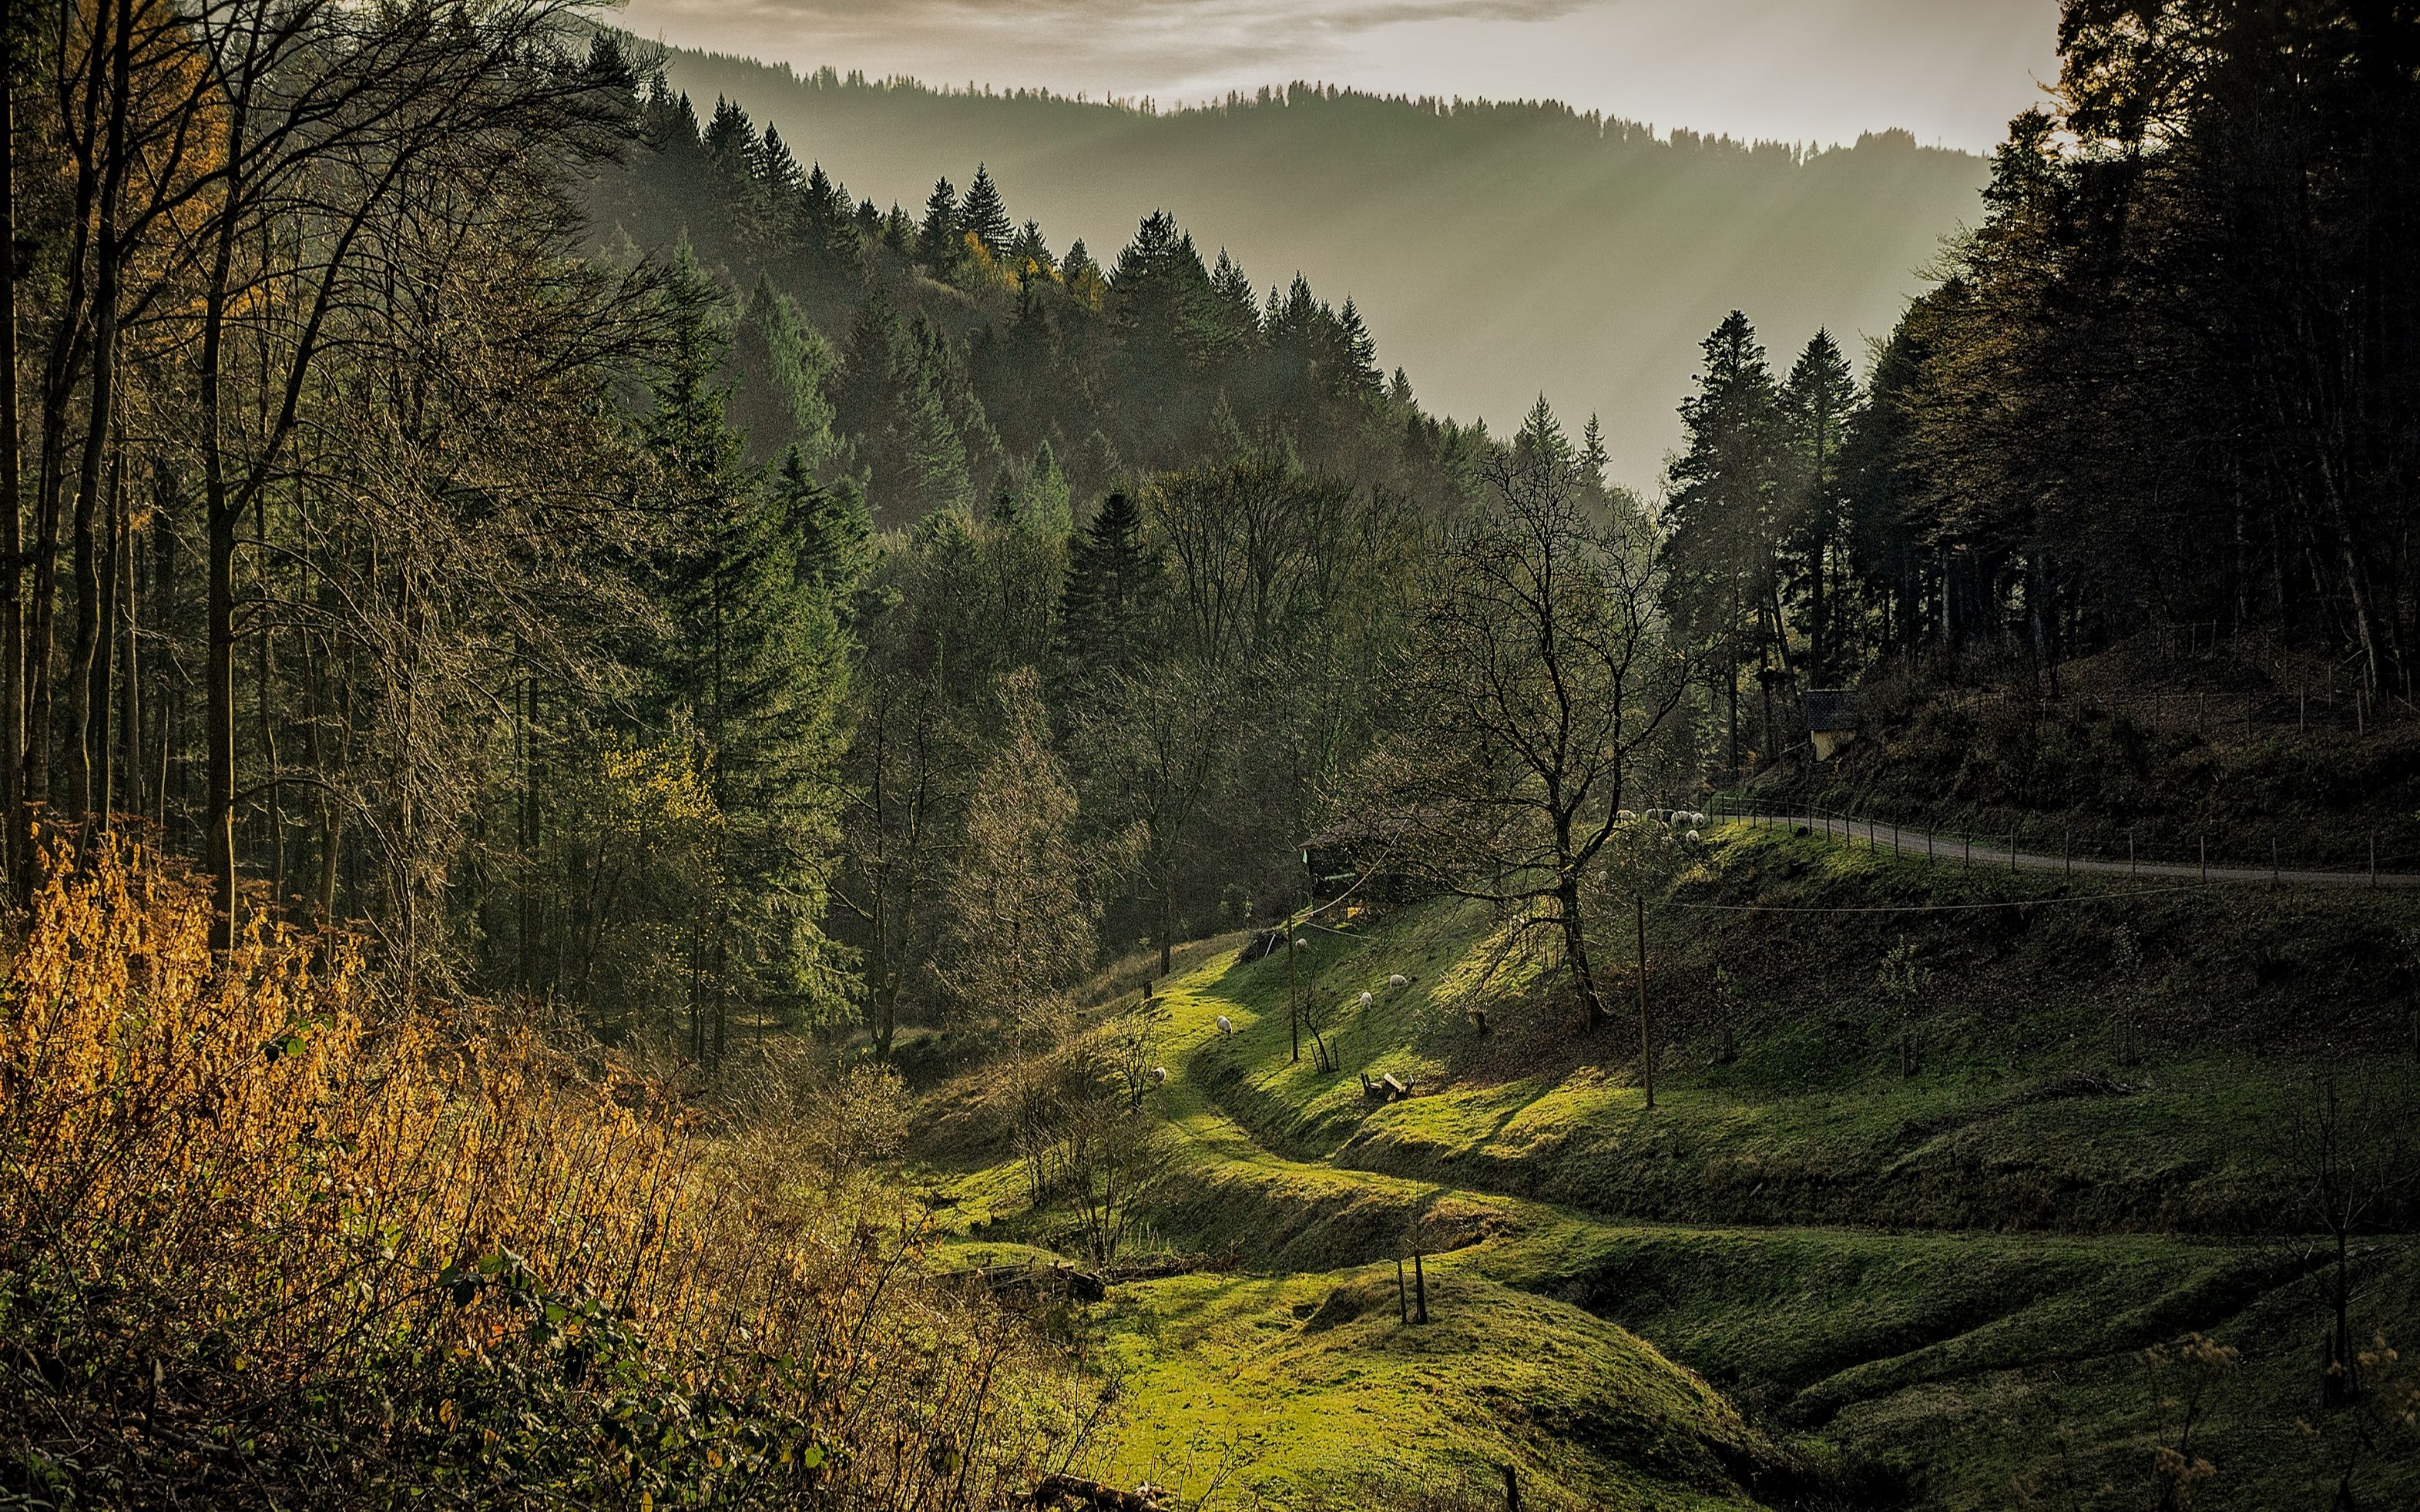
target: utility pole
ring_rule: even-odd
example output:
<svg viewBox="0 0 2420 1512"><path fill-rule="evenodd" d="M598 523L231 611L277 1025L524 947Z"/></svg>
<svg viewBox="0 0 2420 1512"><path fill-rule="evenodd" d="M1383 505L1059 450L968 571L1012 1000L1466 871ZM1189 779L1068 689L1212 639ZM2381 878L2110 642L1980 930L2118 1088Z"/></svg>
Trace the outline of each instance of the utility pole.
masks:
<svg viewBox="0 0 2420 1512"><path fill-rule="evenodd" d="M1652 1026L1649 1009L1648 959L1644 929L1644 901L1641 893L1635 898L1636 907L1639 1022L1642 1053L1641 1074L1646 1108L1652 1111L1655 1106Z"/></svg>

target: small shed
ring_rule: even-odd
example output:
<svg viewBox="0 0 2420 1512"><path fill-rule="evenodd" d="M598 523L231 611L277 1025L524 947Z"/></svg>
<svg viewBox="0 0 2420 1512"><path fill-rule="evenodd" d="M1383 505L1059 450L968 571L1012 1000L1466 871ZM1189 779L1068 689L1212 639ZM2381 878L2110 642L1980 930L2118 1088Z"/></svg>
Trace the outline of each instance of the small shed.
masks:
<svg viewBox="0 0 2420 1512"><path fill-rule="evenodd" d="M1331 899L1352 888L1366 869L1370 873L1361 894L1375 902L1408 902L1416 890L1409 877L1392 862L1405 845L1414 840L1419 826L1409 818L1398 815L1378 816L1361 815L1349 818L1307 839L1302 845L1302 859L1314 899Z"/></svg>
<svg viewBox="0 0 2420 1512"><path fill-rule="evenodd" d="M1860 735L1860 724L1853 691L1837 690L1807 690L1803 698L1810 739L1818 761L1829 761Z"/></svg>

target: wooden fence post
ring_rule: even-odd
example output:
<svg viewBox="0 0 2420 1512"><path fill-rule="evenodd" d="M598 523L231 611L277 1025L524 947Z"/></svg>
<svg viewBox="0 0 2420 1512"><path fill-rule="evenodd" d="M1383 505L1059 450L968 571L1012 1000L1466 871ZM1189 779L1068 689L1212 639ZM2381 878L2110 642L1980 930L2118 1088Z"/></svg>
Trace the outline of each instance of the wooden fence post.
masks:
<svg viewBox="0 0 2420 1512"><path fill-rule="evenodd" d="M1641 893L1636 898L1639 1023L1642 1050L1641 1073L1647 1109L1652 1111L1655 1106L1652 1028L1650 1016L1648 980L1648 959L1644 930L1644 901Z"/></svg>

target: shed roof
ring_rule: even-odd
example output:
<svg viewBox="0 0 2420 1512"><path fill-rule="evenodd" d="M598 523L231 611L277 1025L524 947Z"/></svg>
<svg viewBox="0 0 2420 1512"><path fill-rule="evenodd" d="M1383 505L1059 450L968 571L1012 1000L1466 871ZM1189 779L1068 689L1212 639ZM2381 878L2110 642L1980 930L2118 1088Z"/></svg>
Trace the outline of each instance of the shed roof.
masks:
<svg viewBox="0 0 2420 1512"><path fill-rule="evenodd" d="M1852 732L1860 729L1854 694L1847 690L1809 690L1803 694L1807 725L1810 732Z"/></svg>

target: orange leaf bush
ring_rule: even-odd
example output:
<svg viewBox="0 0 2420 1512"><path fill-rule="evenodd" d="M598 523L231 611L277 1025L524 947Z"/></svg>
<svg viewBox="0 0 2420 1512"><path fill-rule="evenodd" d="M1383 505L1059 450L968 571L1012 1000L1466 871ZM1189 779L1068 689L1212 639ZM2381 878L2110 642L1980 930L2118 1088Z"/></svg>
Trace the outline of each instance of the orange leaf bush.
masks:
<svg viewBox="0 0 2420 1512"><path fill-rule="evenodd" d="M1029 1479L1045 1443L1065 1450L1072 1411L1047 1357L996 1311L930 1282L912 1228L785 1197L783 1180L729 1168L734 1148L688 1127L664 1090L617 1062L590 1063L457 1013L388 1002L349 944L255 927L223 963L210 956L206 895L141 848L121 842L51 875L0 996L0 1504L395 1504L438 1491L450 1504L757 1505L912 1508L993 1504Z"/></svg>

